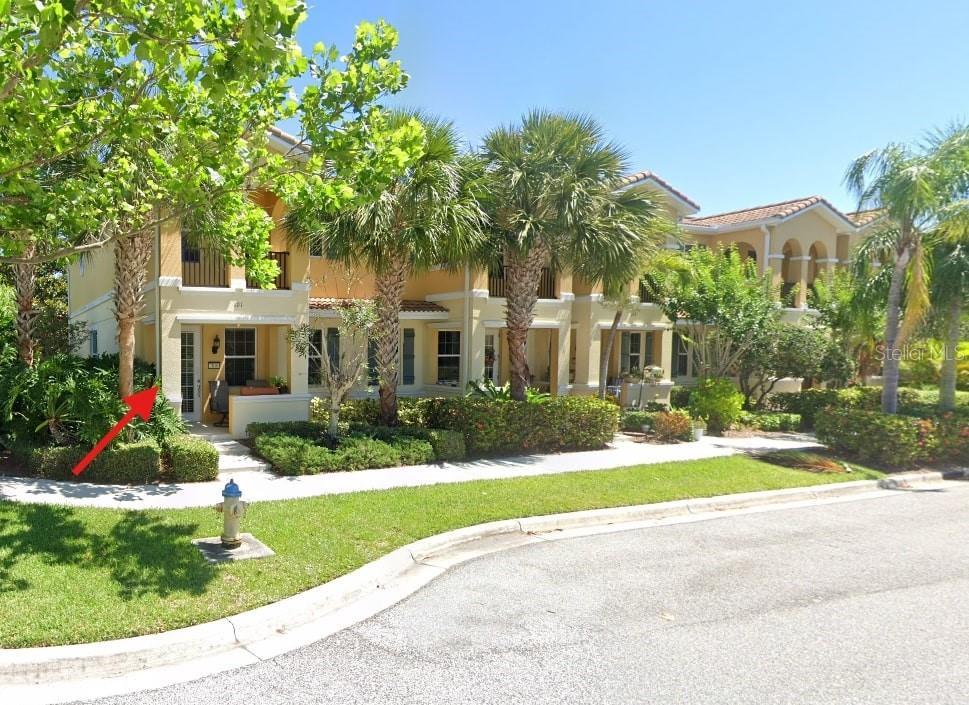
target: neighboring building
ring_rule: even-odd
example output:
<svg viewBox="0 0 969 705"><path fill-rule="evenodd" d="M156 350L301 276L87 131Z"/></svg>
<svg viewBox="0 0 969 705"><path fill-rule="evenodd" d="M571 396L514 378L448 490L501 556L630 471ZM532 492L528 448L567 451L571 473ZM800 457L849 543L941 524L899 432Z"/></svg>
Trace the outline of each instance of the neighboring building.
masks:
<svg viewBox="0 0 969 705"><path fill-rule="evenodd" d="M136 355L158 367L165 396L189 420L212 422L220 417L211 411L210 382L225 379L230 389L230 424L233 435L242 435L249 420L305 417L308 399L321 393L318 358L301 358L289 348L287 330L305 323L316 329L314 344L325 356L339 351L334 308L340 299L372 297L374 279L364 271L348 272L318 252L290 247L282 224L286 206L270 193L259 193L255 199L278 224L271 237L272 255L282 270L272 291L252 287L243 268L228 266L217 254L189 246L175 223L158 228L145 291L145 310L136 334ZM463 393L467 381L487 377L502 384L508 377L502 273L468 269L458 271L438 270L408 281L401 321L400 394L413 396ZM643 185L655 191L696 242L712 246L737 244L785 285L801 284L788 313L797 318L805 313L805 291L824 270L846 262L862 230L873 222L870 214L844 215L819 196L713 216L696 216L698 205L649 171L627 177L625 186ZM573 279L569 273L544 272L534 322L526 344L533 384L554 394L590 394L598 387L600 351L615 314L596 287ZM692 376L687 349L657 305L643 301L637 281L629 283L636 305L625 315L609 367L610 382L630 369L653 364L663 368L665 382L650 389L644 399L665 398L674 381L685 382ZM72 322L85 321L91 334L89 355L117 351L116 330L112 309L113 251L106 249L69 267L69 309ZM277 375L288 382L289 395L249 394ZM282 150L294 142L282 132L272 134ZM375 393L362 384L357 394ZM627 385L622 394L629 399L633 392Z"/></svg>

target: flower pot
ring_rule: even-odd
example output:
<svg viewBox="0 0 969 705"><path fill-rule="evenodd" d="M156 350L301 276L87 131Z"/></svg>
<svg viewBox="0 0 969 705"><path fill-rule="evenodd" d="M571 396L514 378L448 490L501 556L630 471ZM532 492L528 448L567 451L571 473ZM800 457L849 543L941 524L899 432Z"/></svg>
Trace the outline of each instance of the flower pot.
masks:
<svg viewBox="0 0 969 705"><path fill-rule="evenodd" d="M693 429L693 440L698 441L702 439L706 431L705 427L695 426Z"/></svg>

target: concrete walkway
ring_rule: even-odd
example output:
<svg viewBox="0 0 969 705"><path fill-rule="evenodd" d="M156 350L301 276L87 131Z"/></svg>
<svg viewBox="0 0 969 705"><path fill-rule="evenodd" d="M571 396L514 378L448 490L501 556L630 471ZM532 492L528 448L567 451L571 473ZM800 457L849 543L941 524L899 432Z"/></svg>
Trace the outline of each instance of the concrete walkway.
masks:
<svg viewBox="0 0 969 705"><path fill-rule="evenodd" d="M784 434L769 437L723 438L707 437L698 442L664 445L633 442L628 436L619 436L607 450L495 458L465 462L388 468L293 477L278 476L266 470L247 468L242 460L234 468L229 461L216 482L124 486L52 481L27 478L0 477L0 499L29 503L129 509L178 508L211 506L220 501L222 485L231 477L239 484L247 501L277 500L404 487L618 468L626 466L722 457L742 452L813 447L818 445L811 436Z"/></svg>

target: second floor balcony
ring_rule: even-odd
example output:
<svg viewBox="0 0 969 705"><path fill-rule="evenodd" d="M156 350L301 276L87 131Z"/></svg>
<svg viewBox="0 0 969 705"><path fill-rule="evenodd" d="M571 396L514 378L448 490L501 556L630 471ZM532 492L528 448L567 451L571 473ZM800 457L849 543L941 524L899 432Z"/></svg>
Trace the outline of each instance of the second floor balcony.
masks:
<svg viewBox="0 0 969 705"><path fill-rule="evenodd" d="M227 288L231 286L230 268L221 253L216 250L208 248L196 248L184 246L182 250L182 285L186 287ZM277 263L279 273L274 281L276 289L290 289L289 252L269 252L269 258ZM255 282L246 276L245 288L262 288Z"/></svg>
<svg viewBox="0 0 969 705"><path fill-rule="evenodd" d="M551 267L543 267L539 282L537 294L539 299L557 299L557 278L556 273ZM489 297L506 297L506 282L503 267L499 266L498 268L493 268L489 270L488 281Z"/></svg>

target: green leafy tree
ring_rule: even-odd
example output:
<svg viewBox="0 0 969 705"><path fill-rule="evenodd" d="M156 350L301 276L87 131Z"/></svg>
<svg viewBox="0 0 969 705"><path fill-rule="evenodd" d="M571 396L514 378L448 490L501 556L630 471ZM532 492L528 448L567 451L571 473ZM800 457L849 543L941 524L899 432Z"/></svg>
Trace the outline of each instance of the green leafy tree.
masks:
<svg viewBox="0 0 969 705"><path fill-rule="evenodd" d="M524 401L529 375L525 347L528 330L532 324L542 269L548 265L557 271L572 269L578 274L595 282L603 272L625 268L651 240L654 199L642 188L618 190L619 180L628 168L623 151L607 140L599 124L583 116L534 111L525 115L520 124L496 128L486 136L480 152L488 177L483 199L490 221L488 250L493 258L504 265L507 333L512 397Z"/></svg>
<svg viewBox="0 0 969 705"><path fill-rule="evenodd" d="M364 263L375 276L375 299L378 322L374 335L382 422L387 425L397 425L397 399L400 320L404 289L408 278L426 272L435 265L455 267L468 263L479 247L484 217L471 188L475 171L473 161L460 153L460 140L452 124L417 112L399 110L388 114L387 124L392 128L420 126L423 136L419 157L413 161L373 200L335 214L317 211L315 202L298 203L288 218L290 238L304 247L316 239L328 255L347 264Z"/></svg>
<svg viewBox="0 0 969 705"><path fill-rule="evenodd" d="M939 320L942 337L942 349L939 384L939 407L943 410L953 410L956 405L956 392L958 377L958 357L963 315L969 296L969 239L964 243L946 243L936 248L931 293L934 311Z"/></svg>
<svg viewBox="0 0 969 705"><path fill-rule="evenodd" d="M771 335L779 316L775 289L768 274L759 274L754 263L743 259L735 249L712 250L705 247L696 247L680 255L681 263L658 281L660 304L665 314L689 343L697 375L702 378L723 378L734 373L743 355Z"/></svg>

